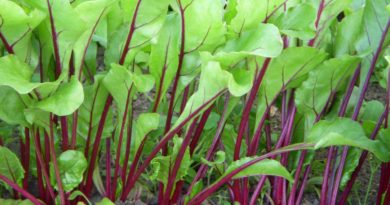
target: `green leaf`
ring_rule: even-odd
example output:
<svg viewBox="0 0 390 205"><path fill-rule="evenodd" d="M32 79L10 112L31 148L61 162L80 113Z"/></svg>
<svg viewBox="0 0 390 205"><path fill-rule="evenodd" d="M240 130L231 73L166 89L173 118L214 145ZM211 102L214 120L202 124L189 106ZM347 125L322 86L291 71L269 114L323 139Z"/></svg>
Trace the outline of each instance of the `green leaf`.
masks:
<svg viewBox="0 0 390 205"><path fill-rule="evenodd" d="M51 112L59 116L64 116L69 115L78 109L82 103L84 99L84 94L82 84L73 76L70 81L61 85L57 91L51 96L36 103L35 107L43 110L49 112Z"/></svg>
<svg viewBox="0 0 390 205"><path fill-rule="evenodd" d="M23 62L13 55L8 55L0 58L0 73L3 75L0 75L0 85L8 86L14 89L20 94L26 94L32 92L35 88L38 94L39 93L40 97L46 97L54 91L56 90L60 82L66 77L66 73L62 74L56 81L52 82L46 82L42 83L32 82L31 81L34 71L29 65Z"/></svg>
<svg viewBox="0 0 390 205"><path fill-rule="evenodd" d="M292 176L290 174L286 169L286 168L281 165L279 161L274 160L270 159L265 159L263 160L258 162L246 168L235 175L234 175L233 179L235 179L252 176L260 175L264 175L279 176L284 178L291 182L295 181L294 180ZM227 168L224 173L220 178L224 177L225 176L235 170L239 168L245 164L257 158L255 157L245 157L231 163Z"/></svg>
<svg viewBox="0 0 390 205"><path fill-rule="evenodd" d="M309 114L315 115L321 112L324 108L328 100L332 93L339 90L341 86L347 82L351 74L355 71L356 67L360 60L358 57L348 56L344 56L339 58L334 58L326 61L319 65L318 68L310 72L307 80L303 82L301 86L296 89L295 96L295 101L299 110L306 115Z"/></svg>
<svg viewBox="0 0 390 205"><path fill-rule="evenodd" d="M224 163L225 161L225 152L223 151L217 151L216 154L215 160L213 161L209 161L202 157L201 160L201 162L208 165L209 166L213 166Z"/></svg>
<svg viewBox="0 0 390 205"><path fill-rule="evenodd" d="M112 5L118 1L116 0L92 0L88 1L84 1L77 5L74 10L80 17L82 19L86 22L86 29L80 37L75 44L73 51L74 51L75 65L75 73L77 77L83 64L82 61L87 59L83 59L84 53L88 46L89 40L93 36L97 29L97 28L109 12ZM87 66L92 69L91 65ZM95 57L96 59L96 54Z"/></svg>
<svg viewBox="0 0 390 205"><path fill-rule="evenodd" d="M222 44L225 40L225 34L226 30L224 22L222 17L224 12L223 7L222 1L210 0L195 0L189 4L184 13L185 25L185 51L187 52L196 50L203 51L213 51L218 45Z"/></svg>
<svg viewBox="0 0 390 205"><path fill-rule="evenodd" d="M170 169L172 169L174 164L176 160L177 155L181 147L183 140L183 139L178 137L174 137L173 140L174 145L171 152L168 156L159 156L154 158L151 163L153 171L151 178L152 179L157 180L161 182L166 185L167 183L168 177L170 173ZM191 164L191 159L188 147L187 147L182 160L181 163L180 167L176 176L175 182L179 181L179 180L183 179L183 177L187 175L187 172Z"/></svg>
<svg viewBox="0 0 390 205"><path fill-rule="evenodd" d="M375 123L378 122L378 121L385 109L384 105L380 102L376 100L371 100L373 101L364 102L361 114L360 113L359 119L366 121L366 120L371 121Z"/></svg>
<svg viewBox="0 0 390 205"><path fill-rule="evenodd" d="M222 51L216 54L217 58L224 58L220 60L223 61L227 60L228 62L233 61L231 64L248 56L276 57L280 54L283 48L283 44L278 28L272 24L258 24L255 28L242 33L239 37L228 41ZM221 62L225 65L226 63Z"/></svg>
<svg viewBox="0 0 390 205"><path fill-rule="evenodd" d="M20 161L16 155L10 150L6 147L0 146L0 172L1 174L19 185L21 185L23 180L25 171L24 170Z"/></svg>
<svg viewBox="0 0 390 205"><path fill-rule="evenodd" d="M29 125L28 124L23 113L23 111L26 107L22 99L16 91L9 87L3 86L1 87L0 88L0 119L8 123L9 124L20 124L25 126Z"/></svg>
<svg viewBox="0 0 390 205"><path fill-rule="evenodd" d="M104 198L99 202L96 203L96 205L115 205L112 201L105 197L106 198Z"/></svg>
<svg viewBox="0 0 390 205"><path fill-rule="evenodd" d="M0 204L5 205L34 205L31 201L26 199L27 200L23 200L7 199L0 199Z"/></svg>
<svg viewBox="0 0 390 205"><path fill-rule="evenodd" d="M151 52L149 60L149 69L150 73L154 76L156 84L156 90L160 89L161 96L164 96L168 89L175 75L178 68L179 44L179 19L178 15L171 14L167 16L166 21L164 25L158 35L156 43L152 44L151 48ZM161 101L163 97L161 97L160 100Z"/></svg>
<svg viewBox="0 0 390 205"><path fill-rule="evenodd" d="M315 124L305 139L305 142L310 143L315 143L315 149L332 146L341 146L339 145L357 147L368 151L373 153L376 157L382 161L386 162L390 161L389 137L388 133L384 134L376 140L372 140L367 137L363 129L359 123L350 119L344 118L338 118L332 121L323 120Z"/></svg>
<svg viewBox="0 0 390 205"><path fill-rule="evenodd" d="M135 136L132 141L132 147L131 152L133 157L134 156L138 149L142 141L146 136L148 134L152 131L158 129L160 121L160 115L157 113L141 113L138 117L135 123Z"/></svg>
<svg viewBox="0 0 390 205"><path fill-rule="evenodd" d="M136 28L133 34L130 44L130 49L126 57L125 64L130 64L139 50L149 44L152 38L156 36L163 24L166 16L169 4L172 0L163 0L159 1L151 0L144 0L140 1L140 5L138 11L135 15L136 6L140 0L122 1L117 2L116 8L112 11L108 17L108 22L113 24L109 28L109 36L108 45L105 57L105 64L118 63L123 50L129 32L130 26L134 16L136 16L135 27Z"/></svg>
<svg viewBox="0 0 390 205"><path fill-rule="evenodd" d="M126 102L129 90L131 87L133 82L132 79L132 74L123 66L121 66L117 64L112 64L110 69L108 73L103 80L103 84L104 86L109 92L113 97L115 101L118 105L118 108L123 111L125 110Z"/></svg>
<svg viewBox="0 0 390 205"><path fill-rule="evenodd" d="M344 18L340 24L338 24L337 32L335 36L335 43L334 48L335 52L335 56L341 56L345 54L350 54L352 55L355 50L355 45L357 41L362 25L363 10L362 9L355 12L353 12L349 15Z"/></svg>
<svg viewBox="0 0 390 205"><path fill-rule="evenodd" d="M293 37L299 38L303 40L309 40L315 36L315 25L314 25L317 15L317 10L310 4L306 3L302 3L290 8L284 13L276 20L276 24L279 28L282 33L287 35Z"/></svg>
<svg viewBox="0 0 390 205"><path fill-rule="evenodd" d="M317 49L309 47L291 47L284 50L281 55L276 58L272 59L269 65L260 88L259 104L257 112L256 121L258 122L266 109L267 104L273 101L282 90L284 88L296 87L297 85L292 84L294 81L306 76L306 75L326 58L326 53Z"/></svg>
<svg viewBox="0 0 390 205"><path fill-rule="evenodd" d="M63 152L58 158L58 166L60 174L61 181L63 186L63 188L67 193L75 188L82 182L84 173L87 167L87 161L85 158L83 153L79 151L71 150L70 150ZM57 189L57 184L52 176L52 184L56 184L55 185Z"/></svg>
<svg viewBox="0 0 390 205"><path fill-rule="evenodd" d="M189 99L182 113L174 125L173 128L178 125L195 110L201 107L205 103L212 99L216 95L226 89L234 96L242 96L250 90L252 83L250 80L243 75L240 74L236 76L239 82L236 82L233 75L227 71L221 69L220 64L216 62L205 62L203 65L200 77L198 89Z"/></svg>
<svg viewBox="0 0 390 205"><path fill-rule="evenodd" d="M235 10L235 15L231 20L229 25L229 29L233 31L234 33L238 34L242 32L247 30L257 28L258 24L264 21L268 14L271 14L274 9L281 5L285 1L281 0L276 0L265 2L262 0L234 0L236 5L232 4L236 8L230 8L231 10Z"/></svg>
<svg viewBox="0 0 390 205"><path fill-rule="evenodd" d="M16 2L8 0L0 0L0 17L1 31L7 41L9 45L13 45L13 49L16 55L23 61L35 52L32 48L33 46L31 42L32 31L40 24L45 17L45 13L42 12L37 9L33 9L29 10L25 9L17 4Z"/></svg>

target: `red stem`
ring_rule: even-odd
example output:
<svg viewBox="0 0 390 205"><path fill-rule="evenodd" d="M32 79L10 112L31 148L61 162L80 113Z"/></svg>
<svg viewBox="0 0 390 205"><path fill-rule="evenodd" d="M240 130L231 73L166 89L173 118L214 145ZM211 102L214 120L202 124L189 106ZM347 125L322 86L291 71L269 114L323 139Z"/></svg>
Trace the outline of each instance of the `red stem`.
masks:
<svg viewBox="0 0 390 205"><path fill-rule="evenodd" d="M51 159L53 163L54 173L56 178L58 190L60 196L60 200L61 204L65 204L65 195L62 184L61 177L59 171L57 160L55 152L54 139L54 130L53 125L52 114L50 114L50 151Z"/></svg>
<svg viewBox="0 0 390 205"><path fill-rule="evenodd" d="M291 147L288 149L274 150L276 151L271 152L257 158L246 163L229 173L224 176L224 177L208 187L204 189L190 200L187 205L200 204L209 196L216 191L219 187L223 185L229 181L237 174L243 170L256 163L268 158L277 156L277 155L288 152L311 148L314 145L308 144L300 144L294 147Z"/></svg>
<svg viewBox="0 0 390 205"><path fill-rule="evenodd" d="M167 116L167 118L165 128L165 134L169 131L171 127L171 123L174 109L174 102L181 71L185 53L184 51L185 47L185 25L184 10L181 3L181 0L178 0L181 18L181 44L178 62L178 66L174 80L174 81L171 94Z"/></svg>
<svg viewBox="0 0 390 205"><path fill-rule="evenodd" d="M174 137L174 135L180 131L184 125L185 125L199 114L202 110L206 108L218 97L223 94L226 90L222 90L215 95L209 100L207 101L197 109L193 112L177 126L167 133L155 147L138 170L137 171L132 178L128 178L128 180L126 186L124 187L124 191L122 195L121 200L124 200L126 197L130 192L134 185L137 180L146 169L149 165L152 160L157 154L168 142L170 140Z"/></svg>
<svg viewBox="0 0 390 205"><path fill-rule="evenodd" d="M110 138L106 138L106 197L112 199L110 200L114 201L112 197L111 190L111 149ZM115 194L112 195L115 197ZM113 188L115 187L113 186L112 186ZM115 193L114 190L113 193Z"/></svg>
<svg viewBox="0 0 390 205"><path fill-rule="evenodd" d="M204 128L209 117L213 108L213 106L210 106L203 114L199 122L197 129L196 129L193 137L189 147L190 147L190 154L192 155L194 152L199 140Z"/></svg>
<svg viewBox="0 0 390 205"><path fill-rule="evenodd" d="M24 129L25 135L25 142L23 147L22 145L23 153L22 151L23 156L21 156L23 160L22 159L23 165L23 167L25 171L23 182L23 188L27 190L28 186L29 167L30 165L30 130L27 128Z"/></svg>
<svg viewBox="0 0 390 205"><path fill-rule="evenodd" d="M122 145L123 138L125 127L127 121L127 117L129 105L129 103L131 99L131 92L133 87L132 84L129 90L128 90L125 108L123 116L120 130L119 137L117 144L117 147L115 161L115 168L113 182L112 189L112 193L111 200L114 201L115 199L115 195L117 186L117 182L119 173L120 163L120 157Z"/></svg>
<svg viewBox="0 0 390 205"><path fill-rule="evenodd" d="M263 66L258 75L249 95L249 97L244 109L239 127L234 153L234 160L238 160L239 158L242 141L242 140L246 125L248 123L249 115L251 109L254 103L256 97L263 78L270 62L271 60L272 59L268 58L264 61Z"/></svg>
<svg viewBox="0 0 390 205"><path fill-rule="evenodd" d="M131 41L134 34L135 29L136 31L135 23L136 25L136 21L138 14L139 8L142 1L143 0L138 0L133 16L133 18L127 38L123 49L123 52L120 58L119 63L121 65L123 65L125 61L127 54L129 51Z"/></svg>
<svg viewBox="0 0 390 205"><path fill-rule="evenodd" d="M10 186L16 191L26 198L30 200L34 205L43 205L43 203L41 202L28 192L24 189L19 186L18 184L14 183L14 182L3 175L0 174L0 180L4 181L4 182Z"/></svg>
<svg viewBox="0 0 390 205"><path fill-rule="evenodd" d="M55 72L56 78L58 78L61 73L62 68L61 67L60 57L59 50L58 42L58 38L55 26L54 17L52 12L52 8L49 0L47 0L48 12L49 12L50 24L52 37L52 41L54 49L54 53L56 69Z"/></svg>
<svg viewBox="0 0 390 205"><path fill-rule="evenodd" d="M98 128L93 148L89 167L88 168L84 190L84 192L86 196L90 196L92 187L92 181L93 171L95 168L96 160L98 155L98 151L99 149L102 136L107 115L113 99L111 95L110 94L107 98L101 118L99 122Z"/></svg>
<svg viewBox="0 0 390 205"><path fill-rule="evenodd" d="M383 31L379 45L374 55L370 65L369 71L367 75L361 92L359 98L358 102L356 106L353 114L352 119L356 121L360 112L364 99L366 92L367 92L371 77L374 71L376 63L382 50L383 44L390 26L390 19L387 23L385 30ZM333 205L336 203L337 195L343 172L349 148L348 146L345 146L342 154L337 173L332 195L332 201L331 205Z"/></svg>
<svg viewBox="0 0 390 205"><path fill-rule="evenodd" d="M170 198L172 189L180 167L182 161L186 150L191 141L191 137L196 127L197 122L196 124L198 118L195 118L188 129L187 133L182 143L179 151L176 157L172 170L169 175L168 178L167 184L166 186L164 199L162 204L164 205L168 205L169 203Z"/></svg>
<svg viewBox="0 0 390 205"><path fill-rule="evenodd" d="M12 47L8 42L5 37L3 33L0 31L0 39L2 42L5 48L9 54L14 54L14 51Z"/></svg>

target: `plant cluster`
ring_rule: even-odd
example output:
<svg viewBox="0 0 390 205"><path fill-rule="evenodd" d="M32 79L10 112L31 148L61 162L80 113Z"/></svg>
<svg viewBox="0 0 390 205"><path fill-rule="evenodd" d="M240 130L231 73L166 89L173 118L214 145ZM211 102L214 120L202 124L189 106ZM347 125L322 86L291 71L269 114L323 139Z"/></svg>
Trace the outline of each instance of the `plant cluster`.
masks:
<svg viewBox="0 0 390 205"><path fill-rule="evenodd" d="M247 205L270 203L278 205L301 205L307 188L317 189L320 205L347 204L358 175L367 157L380 163L381 175L375 204L390 204L390 132L388 128L390 91L388 58L390 8L388 0L72 0L0 0L0 179L1 191L0 204L95 204L108 205L120 201L166 204L222 204L231 203ZM365 98L373 82L386 88L386 101L369 100Z"/></svg>

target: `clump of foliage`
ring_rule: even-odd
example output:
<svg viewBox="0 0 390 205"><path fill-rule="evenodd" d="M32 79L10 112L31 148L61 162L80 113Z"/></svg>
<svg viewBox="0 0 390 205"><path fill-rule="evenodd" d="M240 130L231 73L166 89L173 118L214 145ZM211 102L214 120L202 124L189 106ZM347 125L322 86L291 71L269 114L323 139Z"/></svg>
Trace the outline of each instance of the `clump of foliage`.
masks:
<svg viewBox="0 0 390 205"><path fill-rule="evenodd" d="M315 179L320 183L314 184L321 205L346 204L357 177L369 153L381 162L381 179L377 195L377 204L390 204L390 132L388 128L390 87L387 51L389 43L389 6L386 0L130 0L0 0L0 158L1 204L88 204L100 197L98 204L112 204L117 201L139 201L162 204L200 204L206 201L221 204L232 202L240 204L301 204L305 190ZM386 102L365 99L369 86L374 80L387 89ZM325 160L318 159L319 150L327 155Z"/></svg>

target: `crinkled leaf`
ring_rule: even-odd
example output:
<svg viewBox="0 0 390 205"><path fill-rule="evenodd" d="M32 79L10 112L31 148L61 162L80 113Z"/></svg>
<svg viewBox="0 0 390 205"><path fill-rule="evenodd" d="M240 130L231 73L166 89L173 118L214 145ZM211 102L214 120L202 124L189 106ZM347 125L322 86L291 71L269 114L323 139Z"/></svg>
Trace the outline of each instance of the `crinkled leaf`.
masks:
<svg viewBox="0 0 390 205"><path fill-rule="evenodd" d="M87 161L85 158L83 153L79 151L71 150L69 150L62 153L61 154L57 159L60 176L63 187L63 188L67 193L75 188L82 182L84 173L87 167ZM57 184L54 179L51 175L52 180L51 184L55 184L55 185L57 189Z"/></svg>
<svg viewBox="0 0 390 205"><path fill-rule="evenodd" d="M225 152L223 151L217 151L215 155L216 155L214 161L209 161L202 157L201 160L201 162L208 165L209 166L213 166L224 163L225 161Z"/></svg>
<svg viewBox="0 0 390 205"><path fill-rule="evenodd" d="M181 147L183 140L182 138L174 137L173 139L174 145L172 149L172 152L167 156L159 156L154 158L151 163L153 171L151 178L159 181L166 185L167 183L168 177L170 173L170 169L172 169L175 162L176 162L176 158L179 151ZM187 172L191 164L191 159L188 147L187 147L182 160L181 163L180 167L176 176L175 182L180 180L184 178L183 177L187 175Z"/></svg>

